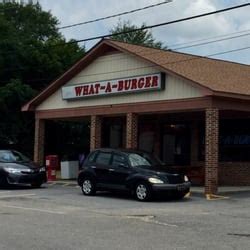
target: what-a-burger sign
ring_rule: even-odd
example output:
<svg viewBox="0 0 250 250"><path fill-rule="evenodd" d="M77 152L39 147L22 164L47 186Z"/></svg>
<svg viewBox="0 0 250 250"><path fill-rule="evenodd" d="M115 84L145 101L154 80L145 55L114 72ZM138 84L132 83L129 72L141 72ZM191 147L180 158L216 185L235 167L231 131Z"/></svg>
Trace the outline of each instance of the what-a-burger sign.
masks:
<svg viewBox="0 0 250 250"><path fill-rule="evenodd" d="M64 100L72 99L96 96L114 94L119 94L151 90L161 90L164 86L165 76L164 78L164 73L159 73L155 74L125 78L118 79L103 81L90 83L75 85L64 87L62 89L62 94Z"/></svg>

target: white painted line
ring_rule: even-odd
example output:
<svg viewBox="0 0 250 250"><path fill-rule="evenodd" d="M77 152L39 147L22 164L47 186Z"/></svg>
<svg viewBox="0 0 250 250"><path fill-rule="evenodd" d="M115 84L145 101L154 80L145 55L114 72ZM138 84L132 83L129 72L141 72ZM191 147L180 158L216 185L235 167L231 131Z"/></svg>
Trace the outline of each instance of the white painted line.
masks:
<svg viewBox="0 0 250 250"><path fill-rule="evenodd" d="M156 220L145 220L146 222L153 223L159 225L167 226L172 227L178 227L178 226L174 224L170 224L162 222L160 222Z"/></svg>
<svg viewBox="0 0 250 250"><path fill-rule="evenodd" d="M23 207L18 206L2 205L2 207L17 209L26 210L40 212L46 213L57 214L64 215L65 213L60 211L56 211L48 210L33 208Z"/></svg>
<svg viewBox="0 0 250 250"><path fill-rule="evenodd" d="M0 191L0 195L6 193L10 193L12 191Z"/></svg>
<svg viewBox="0 0 250 250"><path fill-rule="evenodd" d="M35 194L21 194L17 195L3 195L5 196L0 195L0 199L7 198L13 198L18 197L16 198L20 197L35 196Z"/></svg>
<svg viewBox="0 0 250 250"><path fill-rule="evenodd" d="M54 185L56 185L56 183L54 182L48 182L45 184L53 186Z"/></svg>

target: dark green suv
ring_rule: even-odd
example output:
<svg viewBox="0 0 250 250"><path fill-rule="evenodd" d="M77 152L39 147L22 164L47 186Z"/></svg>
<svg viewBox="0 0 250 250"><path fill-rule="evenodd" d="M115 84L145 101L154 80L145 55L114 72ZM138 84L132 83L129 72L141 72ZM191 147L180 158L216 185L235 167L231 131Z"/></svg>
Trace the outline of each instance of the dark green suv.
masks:
<svg viewBox="0 0 250 250"><path fill-rule="evenodd" d="M135 196L136 200L143 201L150 200L156 192L157 193L168 194L176 198L181 199L189 192L191 184L186 176L176 173L168 167L164 165L161 161L151 154L145 152L132 150L121 150L106 148L102 148L93 151L88 155L78 176L78 183L84 195L93 195L100 190L113 190L128 191Z"/></svg>

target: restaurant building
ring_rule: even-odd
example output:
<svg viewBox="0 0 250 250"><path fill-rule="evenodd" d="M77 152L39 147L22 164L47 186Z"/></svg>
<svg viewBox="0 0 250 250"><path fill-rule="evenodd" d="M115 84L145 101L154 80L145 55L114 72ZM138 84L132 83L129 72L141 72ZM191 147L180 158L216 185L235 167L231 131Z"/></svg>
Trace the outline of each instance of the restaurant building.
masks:
<svg viewBox="0 0 250 250"><path fill-rule="evenodd" d="M22 108L23 111L35 111L35 134L34 161L44 163L45 121L61 119L65 120L86 119L90 121L90 150L101 147L115 147L138 148L152 152L160 157L165 163L187 173L194 184L205 184L205 194L216 194L219 185L250 185L250 67L246 65L187 54L135 45L107 39L103 39L92 48L82 59Z"/></svg>

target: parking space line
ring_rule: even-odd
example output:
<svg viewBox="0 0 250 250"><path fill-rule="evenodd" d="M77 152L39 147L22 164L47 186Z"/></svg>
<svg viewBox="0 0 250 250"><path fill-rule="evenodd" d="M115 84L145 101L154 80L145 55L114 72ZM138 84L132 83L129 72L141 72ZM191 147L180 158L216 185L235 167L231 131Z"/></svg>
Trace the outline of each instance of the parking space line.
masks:
<svg viewBox="0 0 250 250"><path fill-rule="evenodd" d="M0 199L8 198L23 197L31 196L35 196L37 194L20 194L16 195L0 195Z"/></svg>
<svg viewBox="0 0 250 250"><path fill-rule="evenodd" d="M52 186L55 185L57 184L54 182L49 182L46 184Z"/></svg>
<svg viewBox="0 0 250 250"><path fill-rule="evenodd" d="M62 186L64 187L72 185L69 183L64 184Z"/></svg>
<svg viewBox="0 0 250 250"><path fill-rule="evenodd" d="M12 192L10 191L0 191L0 195L3 194Z"/></svg>
<svg viewBox="0 0 250 250"><path fill-rule="evenodd" d="M25 207L18 206L6 205L0 205L3 207L17 209L26 210L39 212L46 213L56 214L61 215L65 215L65 212L59 211L48 210L42 209L33 208Z"/></svg>
<svg viewBox="0 0 250 250"><path fill-rule="evenodd" d="M230 197L218 195L210 194L206 194L206 199L209 200L218 200L229 199Z"/></svg>

